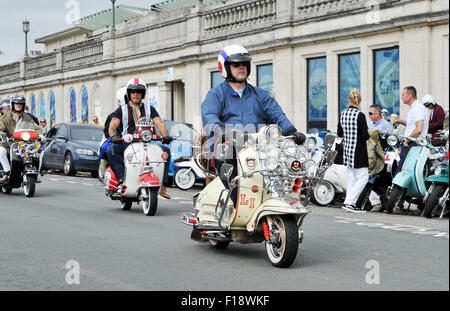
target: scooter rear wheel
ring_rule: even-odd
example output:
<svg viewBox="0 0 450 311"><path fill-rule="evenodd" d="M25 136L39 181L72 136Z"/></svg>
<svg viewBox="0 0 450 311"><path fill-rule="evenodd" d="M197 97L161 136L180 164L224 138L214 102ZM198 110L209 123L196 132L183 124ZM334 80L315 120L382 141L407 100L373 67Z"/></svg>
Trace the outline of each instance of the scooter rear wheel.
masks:
<svg viewBox="0 0 450 311"><path fill-rule="evenodd" d="M175 172L174 177L174 182L177 187L182 190L188 190L192 188L194 186L195 182L196 175L195 174L191 168L180 168Z"/></svg>
<svg viewBox="0 0 450 311"><path fill-rule="evenodd" d="M120 201L121 209L124 210L130 210L132 206L132 201L124 200L126 201Z"/></svg>
<svg viewBox="0 0 450 311"><path fill-rule="evenodd" d="M11 194L12 192L13 187L12 189L12 187L2 186L1 188L1 192L5 193L6 194Z"/></svg>
<svg viewBox="0 0 450 311"><path fill-rule="evenodd" d="M286 268L290 266L294 261L297 255L299 242L299 237L297 223L292 215L272 215L267 219L273 230L279 231L279 240L275 243L268 241L265 242L266 253L271 264L276 267Z"/></svg>

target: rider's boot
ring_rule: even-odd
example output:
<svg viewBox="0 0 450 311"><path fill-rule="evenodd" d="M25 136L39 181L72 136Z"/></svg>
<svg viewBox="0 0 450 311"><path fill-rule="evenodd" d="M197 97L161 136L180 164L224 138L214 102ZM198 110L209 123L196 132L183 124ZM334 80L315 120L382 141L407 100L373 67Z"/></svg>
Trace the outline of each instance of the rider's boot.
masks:
<svg viewBox="0 0 450 311"><path fill-rule="evenodd" d="M161 187L160 195L167 199L170 199L171 198L170 194L168 194L165 186L163 184Z"/></svg>

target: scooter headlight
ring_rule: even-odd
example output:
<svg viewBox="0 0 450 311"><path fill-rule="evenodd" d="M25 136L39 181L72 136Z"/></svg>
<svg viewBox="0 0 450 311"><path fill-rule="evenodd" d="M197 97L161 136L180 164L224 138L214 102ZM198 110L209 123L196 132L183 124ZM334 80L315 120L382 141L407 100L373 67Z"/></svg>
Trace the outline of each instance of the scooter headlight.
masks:
<svg viewBox="0 0 450 311"><path fill-rule="evenodd" d="M304 145L308 150L312 150L316 146L317 140L315 137L310 137L305 140Z"/></svg>
<svg viewBox="0 0 450 311"><path fill-rule="evenodd" d="M31 136L29 132L23 132L21 135L21 139L25 141L26 141L30 140Z"/></svg>
<svg viewBox="0 0 450 311"><path fill-rule="evenodd" d="M298 146L297 151L297 152L296 156L298 160L302 163L306 161L307 160L307 156L308 150L303 146Z"/></svg>
<svg viewBox="0 0 450 311"><path fill-rule="evenodd" d="M398 139L396 135L390 135L387 140L388 145L392 147L396 146L398 143Z"/></svg>
<svg viewBox="0 0 450 311"><path fill-rule="evenodd" d="M151 141L152 137L152 132L148 130L146 130L142 132L141 136L143 141L146 142Z"/></svg>
<svg viewBox="0 0 450 311"><path fill-rule="evenodd" d="M279 139L282 135L280 127L276 125L270 125L266 128L265 133L267 141L274 143L278 143Z"/></svg>
<svg viewBox="0 0 450 311"><path fill-rule="evenodd" d="M267 158L269 159L265 160L265 165L268 170L275 170L278 166L278 159L276 158Z"/></svg>
<svg viewBox="0 0 450 311"><path fill-rule="evenodd" d="M316 173L316 164L313 160L309 160L304 163L304 170L305 170L308 177L310 178L314 178Z"/></svg>
<svg viewBox="0 0 450 311"><path fill-rule="evenodd" d="M289 156L296 156L297 146L294 141L290 139L287 139L283 141L281 148L283 152L284 153Z"/></svg>

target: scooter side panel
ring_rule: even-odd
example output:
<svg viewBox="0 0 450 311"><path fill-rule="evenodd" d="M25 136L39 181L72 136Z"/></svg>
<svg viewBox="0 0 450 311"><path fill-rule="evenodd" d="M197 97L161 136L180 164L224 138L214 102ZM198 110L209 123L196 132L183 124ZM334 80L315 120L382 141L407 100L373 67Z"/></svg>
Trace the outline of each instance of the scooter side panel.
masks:
<svg viewBox="0 0 450 311"><path fill-rule="evenodd" d="M219 177L217 177L207 185L199 194L196 202L195 209L199 211L197 215L200 221L205 222L215 222L219 221L215 217L215 208L219 198L221 191L225 188L222 182ZM227 207L230 211L235 209L231 200L228 203ZM225 223L229 223L232 215L223 220ZM227 192L224 192L223 197L225 198Z"/></svg>
<svg viewBox="0 0 450 311"><path fill-rule="evenodd" d="M164 171L164 162L161 157L163 151L158 145L152 144L147 144L145 152L144 143L133 143L127 147L124 153L125 169L125 182L124 184L127 188L125 197L134 198L136 197L136 193L139 185L139 177L142 173L143 165L147 161L147 165L153 168L153 174L157 175L161 183L162 182Z"/></svg>
<svg viewBox="0 0 450 311"><path fill-rule="evenodd" d="M423 197L427 192L424 181L423 172L426 162L428 158L429 149L419 146L413 146L409 151L407 156L405 160L401 171L394 177L393 183L407 189L408 196L415 197Z"/></svg>
<svg viewBox="0 0 450 311"><path fill-rule="evenodd" d="M240 226L245 227L257 208L262 204L264 189L264 181L263 177L260 173L256 173L250 178L241 178L239 181L239 185L236 208L233 220L231 221L232 226ZM247 173L257 169L258 162L255 149L250 147L251 148L245 148L239 152L239 156L242 166L238 164L238 174Z"/></svg>
<svg viewBox="0 0 450 311"><path fill-rule="evenodd" d="M285 214L296 215L303 215L311 213L310 209L305 207L297 200L288 200L285 202L280 200L274 199L269 199L263 203L256 210L249 221L246 227L247 231L251 232L257 229L259 222L264 216L271 215L281 215Z"/></svg>

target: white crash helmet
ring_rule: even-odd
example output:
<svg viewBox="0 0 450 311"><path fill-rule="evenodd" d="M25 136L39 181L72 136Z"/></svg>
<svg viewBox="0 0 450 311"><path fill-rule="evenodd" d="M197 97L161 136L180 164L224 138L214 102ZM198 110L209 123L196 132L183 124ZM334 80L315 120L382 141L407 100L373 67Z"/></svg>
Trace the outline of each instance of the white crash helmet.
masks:
<svg viewBox="0 0 450 311"><path fill-rule="evenodd" d="M229 45L224 48L219 54L218 59L218 64L219 70L222 75L225 79L234 79L231 74L230 67L230 63L241 62L245 62L247 69L247 74L250 75L251 69L251 61L252 59L248 51L243 47L239 45Z"/></svg>
<svg viewBox="0 0 450 311"><path fill-rule="evenodd" d="M423 96L422 101L423 105L426 106L429 104L432 104L434 107L436 104L434 97L430 94L426 94L428 95Z"/></svg>
<svg viewBox="0 0 450 311"><path fill-rule="evenodd" d="M128 102L127 89L126 87L121 87L116 94L116 104L119 106L121 106L127 103Z"/></svg>
<svg viewBox="0 0 450 311"><path fill-rule="evenodd" d="M146 94L146 84L142 79L138 78L135 78L128 81L126 89L126 93L128 97L129 100L131 97L130 95L132 90L136 90L140 92L142 95L142 99L144 99Z"/></svg>
<svg viewBox="0 0 450 311"><path fill-rule="evenodd" d="M3 99L0 103L0 111L4 108L11 108L10 100L6 99L4 101Z"/></svg>

